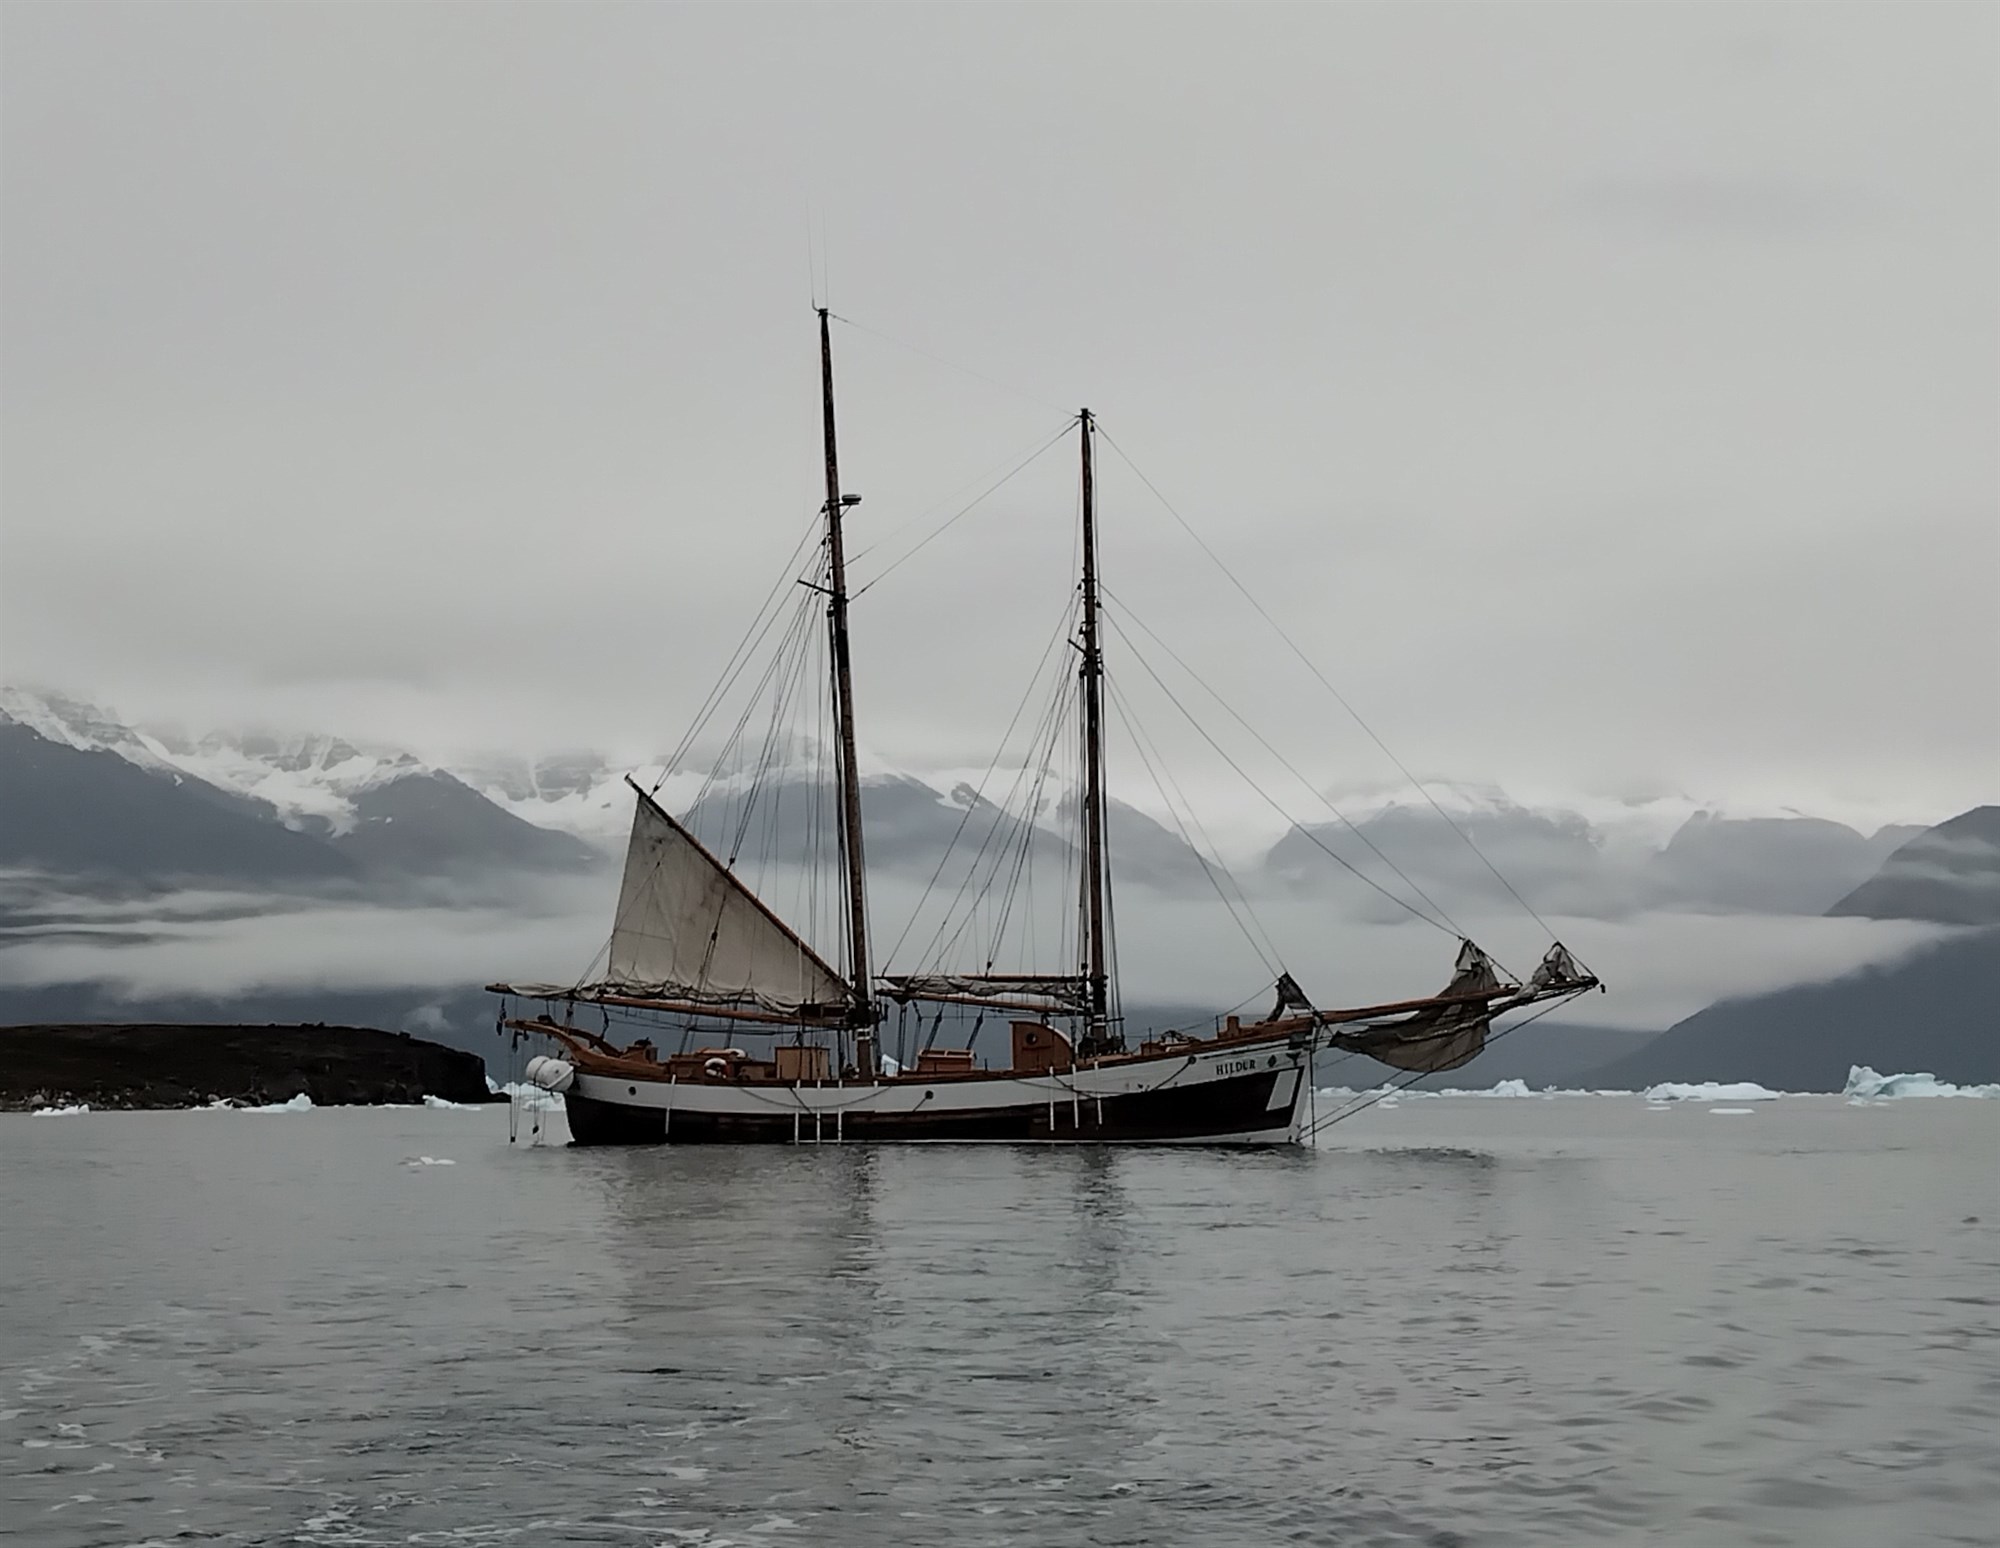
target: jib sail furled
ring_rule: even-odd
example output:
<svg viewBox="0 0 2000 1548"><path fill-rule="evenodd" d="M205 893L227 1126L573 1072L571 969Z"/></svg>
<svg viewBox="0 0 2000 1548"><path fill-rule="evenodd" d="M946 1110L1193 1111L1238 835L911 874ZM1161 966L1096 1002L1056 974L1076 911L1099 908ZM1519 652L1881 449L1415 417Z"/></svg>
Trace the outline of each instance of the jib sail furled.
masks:
<svg viewBox="0 0 2000 1548"><path fill-rule="evenodd" d="M1340 1029L1329 1034L1332 1046L1367 1055L1392 1067L1411 1071L1442 1072L1467 1064L1484 1049L1493 1018L1493 1002L1506 988L1492 961L1470 940L1462 942L1452 978L1435 1003L1389 1023Z"/></svg>

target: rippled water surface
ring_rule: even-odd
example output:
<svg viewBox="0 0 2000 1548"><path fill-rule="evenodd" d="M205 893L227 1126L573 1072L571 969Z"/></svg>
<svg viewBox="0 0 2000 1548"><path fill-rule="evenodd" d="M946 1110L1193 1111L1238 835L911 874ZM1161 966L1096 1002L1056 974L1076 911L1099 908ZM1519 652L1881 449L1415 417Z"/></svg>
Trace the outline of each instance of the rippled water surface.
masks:
<svg viewBox="0 0 2000 1548"><path fill-rule="evenodd" d="M1622 1098L1405 1101L1341 1124L1318 1151L1267 1154L959 1148L592 1152L508 1144L505 1109L0 1116L0 1526L21 1544L953 1544L1924 1544L2000 1542L2000 1101L1788 1099L1732 1112Z"/></svg>

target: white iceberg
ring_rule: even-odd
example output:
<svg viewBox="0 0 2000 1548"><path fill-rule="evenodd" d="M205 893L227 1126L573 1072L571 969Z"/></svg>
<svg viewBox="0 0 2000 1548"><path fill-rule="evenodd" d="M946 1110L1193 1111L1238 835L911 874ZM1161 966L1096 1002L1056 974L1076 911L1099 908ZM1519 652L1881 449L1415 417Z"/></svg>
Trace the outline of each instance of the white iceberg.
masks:
<svg viewBox="0 0 2000 1548"><path fill-rule="evenodd" d="M67 1106L42 1108L33 1110L32 1116L46 1117L61 1116L77 1116L88 1114L91 1110L87 1103Z"/></svg>
<svg viewBox="0 0 2000 1548"><path fill-rule="evenodd" d="M1712 1101L1735 1102L1776 1100L1786 1094L1750 1082L1732 1083L1707 1082L1693 1083L1666 1082L1648 1088L1641 1094L1650 1102L1683 1101Z"/></svg>
<svg viewBox="0 0 2000 1548"><path fill-rule="evenodd" d="M458 1103L426 1093L422 1098L422 1107L433 1109L459 1111L478 1111L481 1104Z"/></svg>
<svg viewBox="0 0 2000 1548"><path fill-rule="evenodd" d="M310 1111L315 1105L307 1094L299 1093L286 1102L266 1105L241 1107L235 1110L250 1113L292 1113Z"/></svg>
<svg viewBox="0 0 2000 1548"><path fill-rule="evenodd" d="M1843 1094L1853 1099L1896 1099L1912 1097L1943 1097L2000 1098L2000 1084L1962 1085L1940 1080L1933 1074L1924 1072L1882 1075L1869 1066L1855 1066L1850 1068Z"/></svg>

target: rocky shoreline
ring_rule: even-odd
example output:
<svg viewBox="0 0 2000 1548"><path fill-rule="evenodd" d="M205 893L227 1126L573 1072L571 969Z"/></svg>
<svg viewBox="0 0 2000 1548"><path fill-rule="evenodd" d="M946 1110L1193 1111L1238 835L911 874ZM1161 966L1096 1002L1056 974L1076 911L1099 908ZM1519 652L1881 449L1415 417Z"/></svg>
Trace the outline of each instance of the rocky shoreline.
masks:
<svg viewBox="0 0 2000 1548"><path fill-rule="evenodd" d="M475 1055L396 1032L368 1028L319 1025L90 1024L0 1026L0 1112L86 1106L94 1110L179 1109L224 1104L275 1106L303 1095L315 1106L418 1104L428 1097L460 1104L491 1101L483 1061Z"/></svg>

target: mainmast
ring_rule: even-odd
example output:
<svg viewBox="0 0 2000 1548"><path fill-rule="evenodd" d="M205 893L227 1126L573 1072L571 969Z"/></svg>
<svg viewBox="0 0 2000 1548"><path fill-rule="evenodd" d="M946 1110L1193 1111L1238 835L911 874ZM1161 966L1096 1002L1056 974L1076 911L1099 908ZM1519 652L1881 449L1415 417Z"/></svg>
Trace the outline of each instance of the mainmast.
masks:
<svg viewBox="0 0 2000 1548"><path fill-rule="evenodd" d="M1085 1043L1085 1052L1102 1049L1108 1041L1109 981L1106 945L1105 892L1106 871L1102 707L1103 664L1099 633L1093 462L1094 419L1088 407L1080 411L1082 517L1081 684L1085 763L1084 842L1085 971L1091 1020Z"/></svg>
<svg viewBox="0 0 2000 1548"><path fill-rule="evenodd" d="M849 892L850 957L857 1066L863 1077L873 1078L877 1073L866 914L865 868L853 702L842 522L845 509L859 502L859 495L842 495L838 467L829 312L818 307L822 378L827 534L830 574L830 624L833 685L839 740L837 761L841 798L841 835Z"/></svg>

